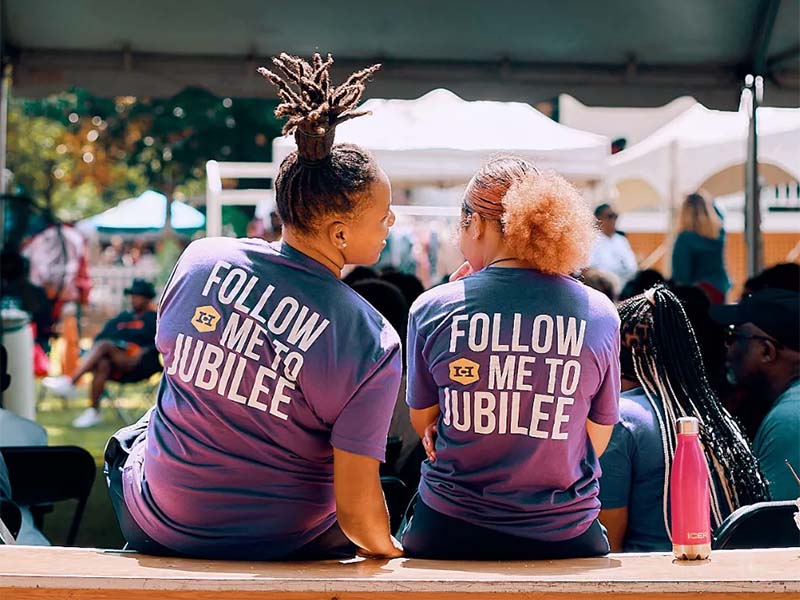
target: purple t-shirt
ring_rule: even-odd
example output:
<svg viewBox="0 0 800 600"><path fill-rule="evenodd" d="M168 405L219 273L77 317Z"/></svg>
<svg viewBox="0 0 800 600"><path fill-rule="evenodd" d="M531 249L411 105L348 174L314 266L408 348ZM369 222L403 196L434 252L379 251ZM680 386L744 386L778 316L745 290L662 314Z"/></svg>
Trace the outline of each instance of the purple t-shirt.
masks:
<svg viewBox="0 0 800 600"><path fill-rule="evenodd" d="M599 513L598 482L600 468L586 431L586 419L610 426L618 422L619 368L619 319L613 304L602 294L569 277L547 276L531 269L489 268L463 279L427 291L412 306L409 325L407 403L416 410L440 405L435 461L423 463L420 497L435 511L481 526L513 535L549 541L572 539L585 531Z"/></svg>
<svg viewBox="0 0 800 600"><path fill-rule="evenodd" d="M332 526L336 519L333 486L333 448L383 460L387 433L401 380L401 356L399 336L379 313L322 265L287 245L212 237L192 243L180 258L161 300L156 344L164 359L164 375L145 441L133 451L122 474L126 506L142 530L160 544L187 555L248 557L248 548L258 548L259 557L282 556L304 545Z"/></svg>

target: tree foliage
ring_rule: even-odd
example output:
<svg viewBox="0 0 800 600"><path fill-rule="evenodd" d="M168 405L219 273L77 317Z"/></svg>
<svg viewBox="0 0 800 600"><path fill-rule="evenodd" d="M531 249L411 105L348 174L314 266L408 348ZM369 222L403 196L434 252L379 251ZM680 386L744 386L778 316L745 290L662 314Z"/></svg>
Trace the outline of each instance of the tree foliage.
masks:
<svg viewBox="0 0 800 600"><path fill-rule="evenodd" d="M50 206L60 218L74 220L96 213L146 189L156 189L176 198L203 194L206 160L264 161L269 159L272 138L279 134L280 126L273 114L275 102L258 99L219 98L204 89L188 88L170 99L139 99L132 97L98 98L80 89L40 99L13 99L9 112L8 168L14 173L16 185L40 204Z"/></svg>

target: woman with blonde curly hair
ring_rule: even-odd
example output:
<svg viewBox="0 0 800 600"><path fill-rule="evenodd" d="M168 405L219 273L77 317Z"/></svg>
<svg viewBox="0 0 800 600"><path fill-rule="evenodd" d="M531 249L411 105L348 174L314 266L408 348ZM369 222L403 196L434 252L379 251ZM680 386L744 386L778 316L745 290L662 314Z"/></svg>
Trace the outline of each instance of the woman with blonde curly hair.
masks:
<svg viewBox="0 0 800 600"><path fill-rule="evenodd" d="M414 427L422 438L429 459L423 464L418 500L402 538L407 555L432 558L475 559L518 559L596 556L609 552L606 534L598 520L598 460L618 419L619 367L619 320L613 304L603 295L569 276L587 264L596 230L593 216L577 191L556 172L539 172L532 164L515 156L492 159L471 180L463 199L460 245L467 262L454 276L454 281L426 292L412 305L408 333L408 402Z"/></svg>

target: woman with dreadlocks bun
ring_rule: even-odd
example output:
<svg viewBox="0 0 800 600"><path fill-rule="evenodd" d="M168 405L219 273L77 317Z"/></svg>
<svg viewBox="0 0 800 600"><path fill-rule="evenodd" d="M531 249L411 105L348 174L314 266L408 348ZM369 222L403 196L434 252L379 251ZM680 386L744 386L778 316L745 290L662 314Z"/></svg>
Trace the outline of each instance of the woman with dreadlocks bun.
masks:
<svg viewBox="0 0 800 600"><path fill-rule="evenodd" d="M165 371L156 406L145 422L115 435L106 452L111 492L124 535L133 549L148 553L251 560L351 557L357 551L370 556L399 557L402 549L392 537L379 478L379 463L384 459L386 438L401 378L400 340L392 325L339 278L345 263L369 264L377 261L393 221L389 180L368 153L353 145L333 145L336 125L362 114L354 111L367 81L379 64L353 74L342 86L332 86L328 72L333 60L315 55L311 62L284 54L273 60L277 71L259 70L277 88L281 101L275 114L288 118L284 133L294 133L298 149L283 161L276 182L277 207L284 224L282 243L269 244L260 240L206 239L191 243L177 264L161 299L157 345L164 358Z"/></svg>
<svg viewBox="0 0 800 600"><path fill-rule="evenodd" d="M618 419L619 363L618 316L609 298L569 276L587 265L595 232L595 218L576 189L555 172L539 172L531 163L513 156L494 159L479 170L467 187L463 200L460 245L467 262L457 275L468 275L422 294L411 308L407 337L407 397L412 420L427 452L414 514L401 539L410 556L448 559L522 559L582 557L606 554L610 546L598 519L598 460Z"/></svg>
<svg viewBox="0 0 800 600"><path fill-rule="evenodd" d="M670 470L676 446L675 422L681 416L695 416L702 424L700 436L710 472L712 526L717 527L727 515L739 507L768 499L767 487L746 440L737 424L716 397L706 376L702 356L690 322L679 299L664 286L659 285L622 303L618 308L621 320L621 360L622 392L620 403L621 422L615 426L611 441L601 460L603 475L601 479L601 520L608 529L612 551L667 551L671 549L667 512Z"/></svg>

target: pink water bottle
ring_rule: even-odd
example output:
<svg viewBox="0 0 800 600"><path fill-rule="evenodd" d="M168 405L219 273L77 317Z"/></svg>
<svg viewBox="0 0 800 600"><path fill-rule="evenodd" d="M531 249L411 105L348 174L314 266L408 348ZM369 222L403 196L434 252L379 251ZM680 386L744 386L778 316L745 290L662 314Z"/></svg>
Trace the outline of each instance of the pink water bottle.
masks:
<svg viewBox="0 0 800 600"><path fill-rule="evenodd" d="M702 560L709 557L711 549L710 505L708 473L705 458L698 438L699 422L695 417L682 417L677 420L678 441L670 478L671 531L674 555L679 559L688 560Z"/></svg>

